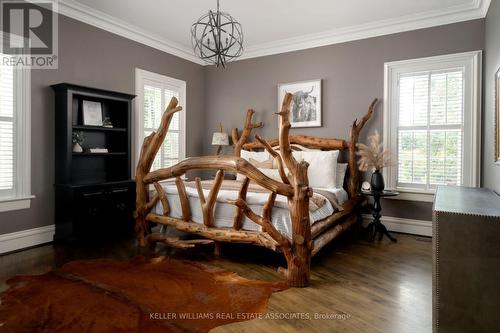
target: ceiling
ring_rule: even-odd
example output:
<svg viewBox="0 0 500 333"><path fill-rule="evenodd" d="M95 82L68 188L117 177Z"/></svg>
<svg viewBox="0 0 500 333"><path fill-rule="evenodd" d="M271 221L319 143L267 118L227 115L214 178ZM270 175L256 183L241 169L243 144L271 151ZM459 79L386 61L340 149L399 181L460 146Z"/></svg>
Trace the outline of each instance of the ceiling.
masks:
<svg viewBox="0 0 500 333"><path fill-rule="evenodd" d="M244 45L245 51L242 59L285 52L392 33L485 17L490 0L302 0L220 0L221 10L228 12L242 24L245 40ZM201 63L191 52L190 27L201 15L216 7L216 0L59 0L59 9L61 13L195 62Z"/></svg>

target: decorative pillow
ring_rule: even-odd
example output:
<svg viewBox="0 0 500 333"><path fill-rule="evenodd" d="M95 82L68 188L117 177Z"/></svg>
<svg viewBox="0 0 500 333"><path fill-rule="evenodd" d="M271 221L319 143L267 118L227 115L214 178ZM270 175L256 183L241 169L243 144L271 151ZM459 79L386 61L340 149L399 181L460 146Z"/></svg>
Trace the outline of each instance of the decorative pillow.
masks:
<svg viewBox="0 0 500 333"><path fill-rule="evenodd" d="M309 163L308 173L309 185L313 187L324 188L333 188L337 187L336 177L337 167L337 162L339 151L337 150L330 151L305 151L294 153L294 157L299 161L302 159ZM299 160L298 156L302 157Z"/></svg>
<svg viewBox="0 0 500 333"><path fill-rule="evenodd" d="M342 188L344 184L345 176L348 165L348 163L337 163L336 176L336 184L338 188Z"/></svg>
<svg viewBox="0 0 500 333"><path fill-rule="evenodd" d="M245 150L241 150L241 152L240 156L248 161L251 158L260 162L267 160L272 156L266 151L263 151L257 152Z"/></svg>
<svg viewBox="0 0 500 333"><path fill-rule="evenodd" d="M241 150L241 152L240 156L251 163L253 165L258 168L261 167L255 164L254 163L259 163L267 161L271 158L271 164L268 168L272 168L272 157L267 151L257 152L250 151L246 150ZM245 177L242 175L238 173L237 176L237 180L242 181ZM253 164L251 160L255 161Z"/></svg>
<svg viewBox="0 0 500 333"><path fill-rule="evenodd" d="M248 161L254 166L258 168L271 169L273 168L273 162L274 158L272 157L271 156L268 160L260 161L251 158L250 157Z"/></svg>

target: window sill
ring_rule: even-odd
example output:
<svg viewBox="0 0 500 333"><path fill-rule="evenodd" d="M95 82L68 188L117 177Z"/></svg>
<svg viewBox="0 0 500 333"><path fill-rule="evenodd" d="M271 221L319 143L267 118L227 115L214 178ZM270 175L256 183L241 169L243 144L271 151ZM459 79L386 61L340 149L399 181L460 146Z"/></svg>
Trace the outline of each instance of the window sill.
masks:
<svg viewBox="0 0 500 333"><path fill-rule="evenodd" d="M32 195L28 196L13 198L0 198L0 212L3 212L16 210L29 209L31 203L31 199L36 198Z"/></svg>
<svg viewBox="0 0 500 333"><path fill-rule="evenodd" d="M397 189L395 190L400 193L398 196L385 198L385 199L396 200L414 201L423 202L433 202L435 193L423 192L412 192L407 190Z"/></svg>

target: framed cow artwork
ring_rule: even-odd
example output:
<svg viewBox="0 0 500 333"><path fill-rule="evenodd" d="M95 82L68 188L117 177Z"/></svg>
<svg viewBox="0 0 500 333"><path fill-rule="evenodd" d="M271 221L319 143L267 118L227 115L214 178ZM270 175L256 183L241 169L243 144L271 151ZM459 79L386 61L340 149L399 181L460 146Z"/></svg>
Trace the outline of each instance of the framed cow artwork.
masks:
<svg viewBox="0 0 500 333"><path fill-rule="evenodd" d="M278 110L281 110L281 104L286 93L290 93L293 95L291 109L291 115L290 120L291 126L295 128L300 127L318 127L322 126L322 102L321 79L316 80L304 81L299 82L280 84L278 86Z"/></svg>

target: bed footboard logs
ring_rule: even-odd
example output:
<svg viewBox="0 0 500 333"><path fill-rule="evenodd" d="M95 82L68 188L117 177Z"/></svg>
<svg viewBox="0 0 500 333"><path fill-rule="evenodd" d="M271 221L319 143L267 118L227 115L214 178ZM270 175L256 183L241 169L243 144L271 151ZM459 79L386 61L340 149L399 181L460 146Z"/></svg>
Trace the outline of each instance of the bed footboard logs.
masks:
<svg viewBox="0 0 500 333"><path fill-rule="evenodd" d="M289 285L293 287L307 287L310 282L310 262L313 245L311 234L309 211L309 199L312 195L312 191L308 184L307 170L309 165L306 161L299 162L293 157L289 139L289 131L291 126L289 119L292 95L288 93L283 100L282 109L278 114L281 116L279 138L281 160L289 170L290 176L282 175L283 182L287 181L294 191L287 195L292 225L292 239L288 239L275 229L271 222L271 211L276 195L276 191L270 194L269 200L262 212L262 216L255 214L241 198L231 202L240 208L249 219L262 226L263 230L275 240L285 256L288 268L279 268L279 272L285 277ZM265 140L259 137L258 139L268 151L270 146Z"/></svg>
<svg viewBox="0 0 500 333"><path fill-rule="evenodd" d="M139 244L142 247L146 246L145 235L148 229L146 223L146 216L160 197L156 197L149 203L148 185L144 183L144 177L148 174L150 170L156 155L162 144L166 136L171 120L175 113L181 111L182 107L178 106L178 100L173 96L162 117L160 125L157 131L152 133L144 139L143 145L142 145L138 164L136 168L136 223L135 227Z"/></svg>
<svg viewBox="0 0 500 333"><path fill-rule="evenodd" d="M244 212L242 208L238 207L237 207L234 218L233 223L233 229L235 230L239 230L241 229L243 224ZM245 177L242 184L238 194L238 200L245 201L248 189L248 187L250 183L250 179L247 177Z"/></svg>
<svg viewBox="0 0 500 333"><path fill-rule="evenodd" d="M201 179L198 177L195 178L196 186L202 210L204 223L208 227L212 227L214 224L214 209L216 202L217 196L223 181L224 174L224 170L218 170L215 179L213 186L208 195L208 199L205 199L201 183Z"/></svg>

